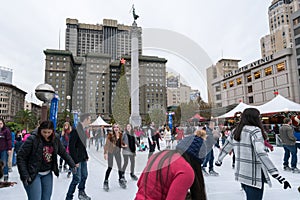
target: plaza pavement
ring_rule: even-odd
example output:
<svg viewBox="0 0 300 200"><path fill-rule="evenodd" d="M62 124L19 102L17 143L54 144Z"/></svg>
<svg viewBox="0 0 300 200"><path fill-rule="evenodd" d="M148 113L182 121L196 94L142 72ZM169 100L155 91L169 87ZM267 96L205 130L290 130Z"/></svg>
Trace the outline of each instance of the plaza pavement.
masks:
<svg viewBox="0 0 300 200"><path fill-rule="evenodd" d="M109 180L110 189L109 192L105 192L102 187L107 164L103 157L103 149L96 151L94 146L92 145L88 151L90 158L88 163L89 173L88 179L86 185L86 192L94 200L116 200L120 199L125 200L130 200L134 199L137 190L136 181L131 180L129 177L129 172L126 173L126 178L128 182L127 189L120 189L118 182L118 174L116 168L116 163L114 163L114 168L111 173ZM231 157L227 156L224 160L222 167L214 167L216 171L220 174L218 177L210 176L205 177L205 181L208 200L245 200L244 192L240 188L240 184L234 180L233 170L231 167ZM280 147L275 147L275 150L268 154L281 173L292 185L292 189L284 190L280 184L276 180L272 178L273 187L271 188L265 185L264 200L279 200L283 199L290 200L300 200L300 194L297 190L298 186L300 186L300 174L294 174L290 172L286 172L282 170L282 165L283 149ZM13 167L13 172L10 173L10 181L16 181L18 184L13 187L0 189L0 200L23 200L27 199L26 193L20 180L16 167ZM58 178L54 176L54 186L52 196L52 200L64 200L71 178L67 178L67 173L62 173ZM147 152L137 152L136 163L136 174L139 175L143 169L147 161ZM161 149L165 148L163 140L161 143ZM216 157L219 150L215 148L215 155ZM76 190L74 199L78 199L77 196L78 194ZM130 167L130 161L127 169L128 171ZM300 168L300 163L298 160L298 167ZM299 154L297 159L300 160Z"/></svg>

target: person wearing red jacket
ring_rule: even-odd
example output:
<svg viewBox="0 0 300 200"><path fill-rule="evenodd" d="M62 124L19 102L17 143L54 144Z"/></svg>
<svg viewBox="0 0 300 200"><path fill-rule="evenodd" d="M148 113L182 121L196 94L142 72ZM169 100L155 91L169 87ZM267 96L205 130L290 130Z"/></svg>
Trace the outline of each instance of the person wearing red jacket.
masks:
<svg viewBox="0 0 300 200"><path fill-rule="evenodd" d="M206 138L206 132L202 130L197 130L194 135L187 137L183 140L183 145L175 150L165 150L151 156L138 181L138 191L136 194L135 200L156 200L160 199L169 200L185 200L188 195L189 195L188 190L190 190L190 194L193 200L207 200L204 185L204 180L201 168L201 162L202 160L200 151L203 143Z"/></svg>
<svg viewBox="0 0 300 200"><path fill-rule="evenodd" d="M4 181L8 181L8 156L11 152L12 148L12 142L11 133L9 129L5 125L4 119L0 119L0 158L4 163Z"/></svg>

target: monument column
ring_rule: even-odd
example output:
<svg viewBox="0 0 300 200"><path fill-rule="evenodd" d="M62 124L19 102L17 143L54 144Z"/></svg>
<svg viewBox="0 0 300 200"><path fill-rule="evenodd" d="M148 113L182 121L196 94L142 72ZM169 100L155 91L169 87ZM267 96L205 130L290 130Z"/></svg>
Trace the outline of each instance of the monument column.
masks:
<svg viewBox="0 0 300 200"><path fill-rule="evenodd" d="M130 122L133 127L136 127L141 125L141 120L139 106L139 49L138 28L135 19L132 25L131 38L131 89L130 93L131 97L131 111Z"/></svg>

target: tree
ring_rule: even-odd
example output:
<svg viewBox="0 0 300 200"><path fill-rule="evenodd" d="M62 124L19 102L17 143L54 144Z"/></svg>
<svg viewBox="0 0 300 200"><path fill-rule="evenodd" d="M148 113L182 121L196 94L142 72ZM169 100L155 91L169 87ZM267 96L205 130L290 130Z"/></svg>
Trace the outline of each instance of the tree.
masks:
<svg viewBox="0 0 300 200"><path fill-rule="evenodd" d="M118 81L116 86L115 93L112 110L113 118L115 121L117 123L124 127L125 127L125 125L129 123L130 113L130 95L128 87L128 84L126 79L124 63L121 66L121 72L119 81Z"/></svg>
<svg viewBox="0 0 300 200"><path fill-rule="evenodd" d="M158 126L159 126L163 125L166 121L166 110L159 106L159 107L155 105L149 110L149 114L151 121L152 121Z"/></svg>
<svg viewBox="0 0 300 200"><path fill-rule="evenodd" d="M23 127L22 125L15 122L7 122L6 125L11 131L16 132L17 130L21 130L20 131L24 128Z"/></svg>
<svg viewBox="0 0 300 200"><path fill-rule="evenodd" d="M63 112L59 113L58 114L57 125L57 129L61 130L59 129L63 128L63 124L67 121L69 122L72 127L73 123L73 114L66 109Z"/></svg>
<svg viewBox="0 0 300 200"><path fill-rule="evenodd" d="M199 104L196 102L191 101L188 103L182 103L180 104L180 108L181 112L180 121L183 123L187 121L189 119L196 113L199 108Z"/></svg>
<svg viewBox="0 0 300 200"><path fill-rule="evenodd" d="M23 129L29 130L30 129L28 128L33 129L37 126L38 122L37 117L30 111L26 109L27 110L22 110L18 111L15 117L15 122L21 125Z"/></svg>

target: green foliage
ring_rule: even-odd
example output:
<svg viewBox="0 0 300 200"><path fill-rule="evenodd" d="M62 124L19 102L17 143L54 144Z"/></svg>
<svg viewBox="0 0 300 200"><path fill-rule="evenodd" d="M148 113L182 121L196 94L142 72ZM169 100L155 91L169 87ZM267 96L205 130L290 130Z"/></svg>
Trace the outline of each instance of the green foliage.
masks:
<svg viewBox="0 0 300 200"><path fill-rule="evenodd" d="M157 126L161 126L161 125L165 124L166 120L166 110L162 108L150 108L149 113L150 120L154 122ZM154 107L158 107L156 106L154 105Z"/></svg>
<svg viewBox="0 0 300 200"><path fill-rule="evenodd" d="M66 110L62 111L64 112L58 113L57 125L57 129L59 130L62 129L63 125L66 121L70 121L69 122L72 127L73 123L73 114L70 112Z"/></svg>
<svg viewBox="0 0 300 200"><path fill-rule="evenodd" d="M199 109L199 104L196 102L191 101L188 103L182 103L180 104L181 112L180 120L181 122L185 122L193 116Z"/></svg>
<svg viewBox="0 0 300 200"><path fill-rule="evenodd" d="M21 130L20 131L24 128L23 127L22 125L15 122L7 122L6 125L11 131L16 132L17 130Z"/></svg>
<svg viewBox="0 0 300 200"><path fill-rule="evenodd" d="M21 125L22 127L22 129L27 129L25 130L33 129L37 126L38 122L38 118L30 111L26 109L27 110L22 110L18 111L15 117L15 122Z"/></svg>
<svg viewBox="0 0 300 200"><path fill-rule="evenodd" d="M115 121L115 122L119 124L123 127L125 127L125 125L129 123L130 113L130 95L127 82L126 77L124 74L123 76L121 76L116 86L116 90L114 98L112 110L113 118Z"/></svg>

